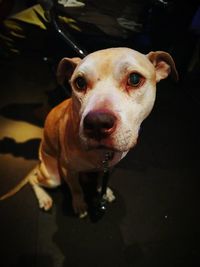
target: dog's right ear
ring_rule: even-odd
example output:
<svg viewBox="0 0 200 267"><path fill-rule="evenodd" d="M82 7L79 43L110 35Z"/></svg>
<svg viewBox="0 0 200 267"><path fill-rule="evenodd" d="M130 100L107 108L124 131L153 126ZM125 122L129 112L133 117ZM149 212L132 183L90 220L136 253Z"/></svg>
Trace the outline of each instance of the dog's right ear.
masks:
<svg viewBox="0 0 200 267"><path fill-rule="evenodd" d="M57 70L57 80L60 85L63 85L65 80L69 80L73 73L76 67L79 63L81 60L81 58L75 57L73 58L64 58L59 62Z"/></svg>

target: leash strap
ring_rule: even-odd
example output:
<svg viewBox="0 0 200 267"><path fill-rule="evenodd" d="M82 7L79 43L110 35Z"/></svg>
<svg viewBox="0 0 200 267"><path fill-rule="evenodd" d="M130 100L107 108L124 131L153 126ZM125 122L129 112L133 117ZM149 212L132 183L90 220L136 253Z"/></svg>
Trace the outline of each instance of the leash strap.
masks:
<svg viewBox="0 0 200 267"><path fill-rule="evenodd" d="M109 165L109 161L112 157L112 154L108 152L108 153L105 154L105 158L102 162L103 166L103 170L102 185L100 194L98 198L96 199L95 204L93 207L92 218L93 221L96 222L105 214L107 206L106 194L109 178L110 174Z"/></svg>
<svg viewBox="0 0 200 267"><path fill-rule="evenodd" d="M104 197L106 194L106 192L108 184L110 174L109 170L105 172L104 173L102 179L102 183L101 194L101 198L105 198Z"/></svg>
<svg viewBox="0 0 200 267"><path fill-rule="evenodd" d="M110 173L109 170L109 160L111 157L110 153L108 151L105 155L105 158L102 163L103 165L103 172L102 183L101 196L103 199L106 194L106 191L108 183Z"/></svg>

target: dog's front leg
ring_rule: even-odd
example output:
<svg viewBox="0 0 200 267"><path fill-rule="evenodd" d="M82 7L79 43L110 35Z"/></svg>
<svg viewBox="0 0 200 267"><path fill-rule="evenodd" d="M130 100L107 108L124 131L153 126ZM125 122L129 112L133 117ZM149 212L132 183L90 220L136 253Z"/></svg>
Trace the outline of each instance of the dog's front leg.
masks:
<svg viewBox="0 0 200 267"><path fill-rule="evenodd" d="M71 171L68 171L66 177L65 175L65 179L70 189L72 197L72 202L73 208L75 213L79 215L80 218L83 218L87 216L87 205L84 198L84 194L81 186L79 180L79 173Z"/></svg>

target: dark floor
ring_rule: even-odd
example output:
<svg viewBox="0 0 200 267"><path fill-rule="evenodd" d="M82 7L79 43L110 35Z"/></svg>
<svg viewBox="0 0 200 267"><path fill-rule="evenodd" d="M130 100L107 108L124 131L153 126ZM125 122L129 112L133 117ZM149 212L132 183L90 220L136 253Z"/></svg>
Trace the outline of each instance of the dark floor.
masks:
<svg viewBox="0 0 200 267"><path fill-rule="evenodd" d="M81 220L71 215L67 196L68 192L65 187L50 192L54 200L54 205L52 211L46 213L39 210L37 202L29 185L25 187L13 197L0 203L0 267L22 266L45 267L77 267L82 266L115 267L141 267L158 266L167 267L200 266L200 219L199 206L200 202L199 185L200 148L199 115L199 75L192 72L185 77L180 83L176 84L169 80L162 81L158 86L156 102L153 111L143 124L139 142L136 148L128 154L116 168L110 181L117 198L115 203L110 204L104 217L96 223L92 222L89 218ZM0 61L0 168L0 195L6 192L23 178L37 162L37 152L42 132L42 123L38 118L38 109L41 103L46 103L48 96L47 91L55 89L56 83L48 64L43 61L40 53L35 52L5 60Z"/></svg>

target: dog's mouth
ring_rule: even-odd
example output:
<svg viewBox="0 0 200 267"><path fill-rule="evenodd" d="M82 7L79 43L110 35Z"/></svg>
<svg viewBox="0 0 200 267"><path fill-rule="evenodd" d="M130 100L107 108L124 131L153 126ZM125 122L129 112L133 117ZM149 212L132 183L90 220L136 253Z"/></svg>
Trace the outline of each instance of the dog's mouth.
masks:
<svg viewBox="0 0 200 267"><path fill-rule="evenodd" d="M112 146L101 144L91 144L93 145L88 145L87 148L87 150L92 150L105 151L120 152L118 149Z"/></svg>
<svg viewBox="0 0 200 267"><path fill-rule="evenodd" d="M95 147L95 149L100 150L113 150L114 152L114 149L105 145L99 145Z"/></svg>
<svg viewBox="0 0 200 267"><path fill-rule="evenodd" d="M128 143L123 142L119 143L114 141L115 140L110 140L106 139L99 142L96 140L89 138L91 139L81 139L82 143L81 141L84 150L90 151L95 150L95 151L103 153L103 152L107 153L105 152L121 153L125 152L131 148Z"/></svg>
<svg viewBox="0 0 200 267"><path fill-rule="evenodd" d="M109 154L109 160L112 160L114 156L114 155L116 152L120 152L119 151L111 147L110 147L103 145L99 145L97 146L93 146L87 147L87 150L90 151L95 151L99 152L103 155L104 154Z"/></svg>

